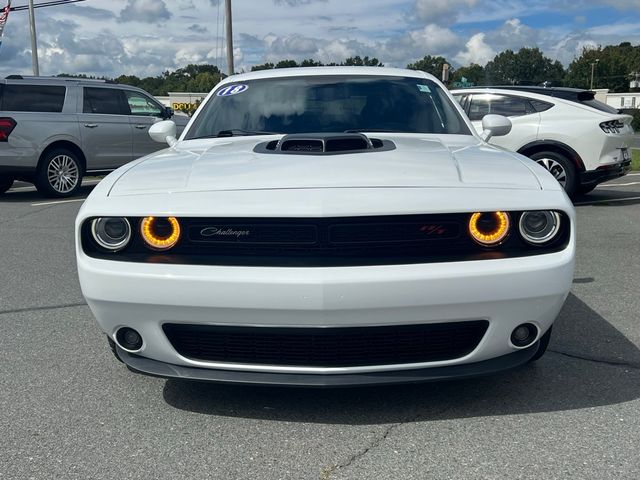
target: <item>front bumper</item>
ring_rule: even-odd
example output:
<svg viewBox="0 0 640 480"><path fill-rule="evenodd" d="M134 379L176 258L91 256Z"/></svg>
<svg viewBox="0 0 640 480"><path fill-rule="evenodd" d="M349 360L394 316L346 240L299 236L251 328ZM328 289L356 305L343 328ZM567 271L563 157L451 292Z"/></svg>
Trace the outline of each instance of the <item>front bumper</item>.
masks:
<svg viewBox="0 0 640 480"><path fill-rule="evenodd" d="M177 378L185 380L238 384L308 387L350 387L376 385L404 384L467 378L493 374L520 366L528 362L538 350L539 341L530 347L499 357L475 363L450 366L395 371L347 374L331 374L317 375L257 372L241 372L229 370L197 368L164 363L128 353L116 346L117 355L125 364L138 373L165 378Z"/></svg>
<svg viewBox="0 0 640 480"><path fill-rule="evenodd" d="M193 376L230 381L236 375L246 378L264 378L272 382L294 378L279 375L298 375L318 377L311 384L326 376L343 376L349 382L357 382L351 375L366 375L363 381L374 383L375 379L401 377L403 382L425 377L425 369L469 366L521 351L511 344L510 335L515 327L526 322L537 325L540 337L552 325L563 304L572 283L575 245L573 239L562 252L519 258L446 263L355 267L302 268L228 267L128 263L94 259L78 253L78 268L82 290L103 331L113 340L119 327L132 327L141 334L144 344L135 356L122 356L132 368L160 376ZM489 326L483 338L472 352L460 358L424 363L323 368L298 366L215 363L183 357L172 346L162 328L165 323L279 327L319 327L409 325L466 321L487 319ZM434 374L434 379L443 376L467 375L467 369L461 368ZM201 370L213 372L205 375Z"/></svg>

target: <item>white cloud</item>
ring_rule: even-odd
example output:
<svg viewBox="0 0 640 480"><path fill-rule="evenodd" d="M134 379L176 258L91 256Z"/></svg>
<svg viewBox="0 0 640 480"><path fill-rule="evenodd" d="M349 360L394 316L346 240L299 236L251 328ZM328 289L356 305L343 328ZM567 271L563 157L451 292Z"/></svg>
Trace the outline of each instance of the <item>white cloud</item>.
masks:
<svg viewBox="0 0 640 480"><path fill-rule="evenodd" d="M455 21L461 13L468 9L475 7L479 0L416 0L415 5L415 12L419 19L429 23L443 23L441 22L451 23Z"/></svg>
<svg viewBox="0 0 640 480"><path fill-rule="evenodd" d="M123 22L137 21L147 23L155 23L160 21L169 19L171 15L166 6L164 0L127 0L127 3L120 13L118 21Z"/></svg>
<svg viewBox="0 0 640 480"><path fill-rule="evenodd" d="M485 33L481 32L471 36L471 37L466 44L466 50L459 52L454 58L455 61L462 65L468 65L472 63L484 65L495 57L497 52L491 47L485 43Z"/></svg>

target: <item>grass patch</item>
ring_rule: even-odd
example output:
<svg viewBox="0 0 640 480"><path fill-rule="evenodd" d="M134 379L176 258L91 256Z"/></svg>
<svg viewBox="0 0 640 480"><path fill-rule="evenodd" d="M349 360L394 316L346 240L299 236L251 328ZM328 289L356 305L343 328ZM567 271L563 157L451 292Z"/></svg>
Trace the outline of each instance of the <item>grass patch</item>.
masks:
<svg viewBox="0 0 640 480"><path fill-rule="evenodd" d="M632 154L632 162L631 164L632 170L636 170L636 171L640 170L640 149L633 149L631 150Z"/></svg>

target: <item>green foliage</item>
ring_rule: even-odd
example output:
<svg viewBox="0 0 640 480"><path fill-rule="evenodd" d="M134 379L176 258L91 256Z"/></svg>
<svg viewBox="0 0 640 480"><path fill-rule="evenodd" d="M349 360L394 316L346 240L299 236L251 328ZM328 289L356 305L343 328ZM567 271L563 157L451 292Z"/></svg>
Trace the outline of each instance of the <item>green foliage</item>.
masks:
<svg viewBox="0 0 640 480"><path fill-rule="evenodd" d="M442 73L444 63L451 65L444 57L438 56L425 55L423 59L419 60L414 63L407 65L408 69L424 71L433 75L440 80ZM451 68L449 72L453 72L453 68Z"/></svg>
<svg viewBox="0 0 640 480"><path fill-rule="evenodd" d="M477 86L485 85L485 74L484 67L477 64L473 63L470 65L461 67L455 70L450 79L454 82L461 82L462 78L466 78L467 82L473 83L476 87Z"/></svg>
<svg viewBox="0 0 640 480"><path fill-rule="evenodd" d="M632 151L632 165L631 163L632 170L636 171L640 170L640 150L636 149L635 149L633 150Z"/></svg>
<svg viewBox="0 0 640 480"><path fill-rule="evenodd" d="M640 45L632 46L628 41L621 44L588 49L584 48L581 55L569 65L566 78L566 85L578 88L590 88L591 71L593 63L594 81L594 88L606 88L613 92L624 92L629 91L630 74L640 68Z"/></svg>
<svg viewBox="0 0 640 480"><path fill-rule="evenodd" d="M485 66L486 82L492 85L536 85L546 82L550 82L554 85L561 85L564 77L564 69L559 61L554 61L544 56L538 48L528 48L524 47L517 52L508 49L499 54Z"/></svg>
<svg viewBox="0 0 640 480"><path fill-rule="evenodd" d="M363 59L359 56L346 58L345 62L324 64L322 62L311 59L306 59L299 63L294 60L282 60L275 64L270 62L269 62L251 67L251 71L257 71L278 68L310 67L331 66L384 66L377 58L370 58L366 55Z"/></svg>

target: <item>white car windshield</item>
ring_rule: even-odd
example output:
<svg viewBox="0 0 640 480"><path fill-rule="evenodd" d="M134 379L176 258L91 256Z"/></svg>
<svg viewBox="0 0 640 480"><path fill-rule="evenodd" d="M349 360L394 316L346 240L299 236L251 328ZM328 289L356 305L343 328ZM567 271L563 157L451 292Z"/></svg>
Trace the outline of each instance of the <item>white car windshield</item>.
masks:
<svg viewBox="0 0 640 480"><path fill-rule="evenodd" d="M434 82L423 78L363 75L359 76L308 76L269 78L228 84L218 88L200 112L185 137L186 140L200 138L241 135L337 132L353 131L452 134L472 135L468 127L442 88Z"/></svg>

